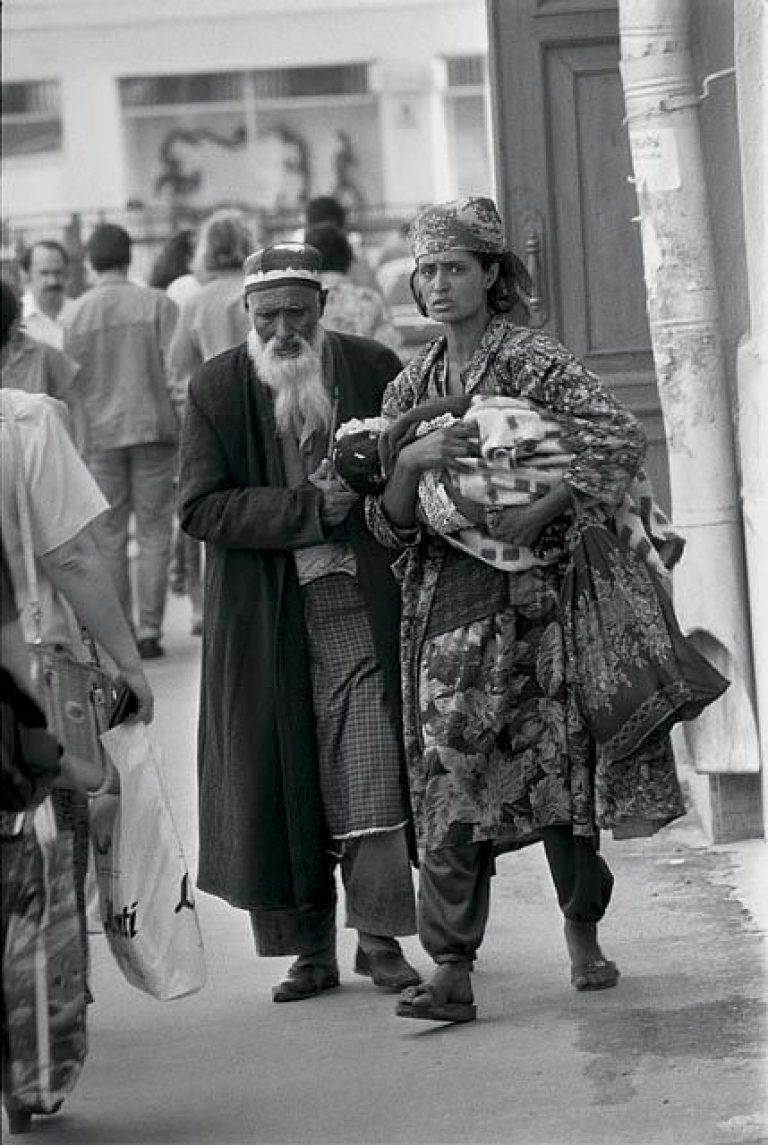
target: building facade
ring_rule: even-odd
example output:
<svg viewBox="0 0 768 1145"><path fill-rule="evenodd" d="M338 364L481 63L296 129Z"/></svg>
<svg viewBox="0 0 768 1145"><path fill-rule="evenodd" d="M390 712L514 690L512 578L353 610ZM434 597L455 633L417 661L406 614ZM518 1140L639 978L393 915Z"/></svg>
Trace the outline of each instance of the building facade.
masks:
<svg viewBox="0 0 768 1145"><path fill-rule="evenodd" d="M11 0L4 5L3 116L3 212L6 220L35 232L56 216L131 213L135 220L165 212L190 217L227 203L270 214L298 214L309 197L334 194L357 216L407 215L422 202L465 192L488 192L493 186L487 92L485 5L481 0L218 0Z"/></svg>

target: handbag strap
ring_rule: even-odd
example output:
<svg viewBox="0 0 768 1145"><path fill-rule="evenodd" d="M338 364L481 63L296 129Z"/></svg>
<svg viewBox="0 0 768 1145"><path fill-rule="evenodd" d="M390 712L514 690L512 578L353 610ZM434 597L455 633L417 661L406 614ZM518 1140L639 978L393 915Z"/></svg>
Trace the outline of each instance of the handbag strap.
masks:
<svg viewBox="0 0 768 1145"><path fill-rule="evenodd" d="M25 825L29 831L33 831L42 845L52 842L58 836L58 828L52 799L50 795L35 807L30 809L25 814Z"/></svg>
<svg viewBox="0 0 768 1145"><path fill-rule="evenodd" d="M11 416L3 409L3 421L8 427L12 448L12 460L18 516L28 594L27 609L31 618L33 634L32 643L36 646L43 644L43 614L32 532L28 493L26 485L23 455L20 436L15 417ZM79 628L82 640L88 650L91 663L97 667L101 666L96 644L85 626L75 617Z"/></svg>
<svg viewBox="0 0 768 1145"><path fill-rule="evenodd" d="M3 420L8 427L9 436L12 449L12 460L18 517L28 595L27 607L33 624L33 643L39 646L42 642L42 610L32 534L28 494L26 488L23 456L19 432L15 417L3 410Z"/></svg>

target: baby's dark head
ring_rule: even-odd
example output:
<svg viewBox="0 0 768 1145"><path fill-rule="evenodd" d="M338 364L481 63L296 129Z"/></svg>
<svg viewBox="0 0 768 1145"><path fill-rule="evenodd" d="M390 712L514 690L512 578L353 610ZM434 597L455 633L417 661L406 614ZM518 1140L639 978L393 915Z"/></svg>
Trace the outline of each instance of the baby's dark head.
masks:
<svg viewBox="0 0 768 1145"><path fill-rule="evenodd" d="M382 418L352 419L339 427L336 436L333 458L334 466L338 475L351 491L363 496L380 492L384 486L385 479L379 449L380 437L388 422Z"/></svg>

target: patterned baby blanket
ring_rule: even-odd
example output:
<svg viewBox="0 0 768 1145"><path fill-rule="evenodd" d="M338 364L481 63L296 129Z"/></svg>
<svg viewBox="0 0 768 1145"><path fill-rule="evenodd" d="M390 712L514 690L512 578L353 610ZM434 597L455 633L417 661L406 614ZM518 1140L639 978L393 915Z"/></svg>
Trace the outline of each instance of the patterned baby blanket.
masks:
<svg viewBox="0 0 768 1145"><path fill-rule="evenodd" d="M574 457L560 424L546 416L525 399L501 397L475 397L463 418L478 423L481 456L462 460L452 475L460 493L469 500L491 507L525 505L546 493L564 477ZM453 546L509 573L557 562L562 552L537 555L529 548L493 540L484 530L470 524L457 508L444 473L430 470L421 477L419 488L420 518ZM666 515L655 500L649 478L642 468L635 476L622 502L612 515L612 526L619 537L659 575L665 578L682 553L684 539L674 531ZM415 432L419 435L459 420L449 413L420 424Z"/></svg>

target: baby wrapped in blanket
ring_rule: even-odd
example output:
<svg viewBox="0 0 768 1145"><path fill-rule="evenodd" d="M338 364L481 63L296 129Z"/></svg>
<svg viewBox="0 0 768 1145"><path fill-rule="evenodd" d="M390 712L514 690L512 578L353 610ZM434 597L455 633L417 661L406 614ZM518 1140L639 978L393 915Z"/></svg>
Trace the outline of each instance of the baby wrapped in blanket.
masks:
<svg viewBox="0 0 768 1145"><path fill-rule="evenodd" d="M461 419L477 423L481 456L462 459L450 472L434 470L422 475L419 486L419 519L453 546L509 573L553 563L561 558L567 519L555 523L532 549L492 539L486 530L466 518L455 501L456 490L466 500L489 510L525 505L546 493L561 480L574 458L560 424L526 399L499 397L450 398L418 407L393 423L380 418L342 425L337 434L334 460L339 476L359 493L377 493L383 488L399 448L412 439ZM617 535L660 576L665 576L681 554L683 543L654 499L648 476L640 469L611 520Z"/></svg>

